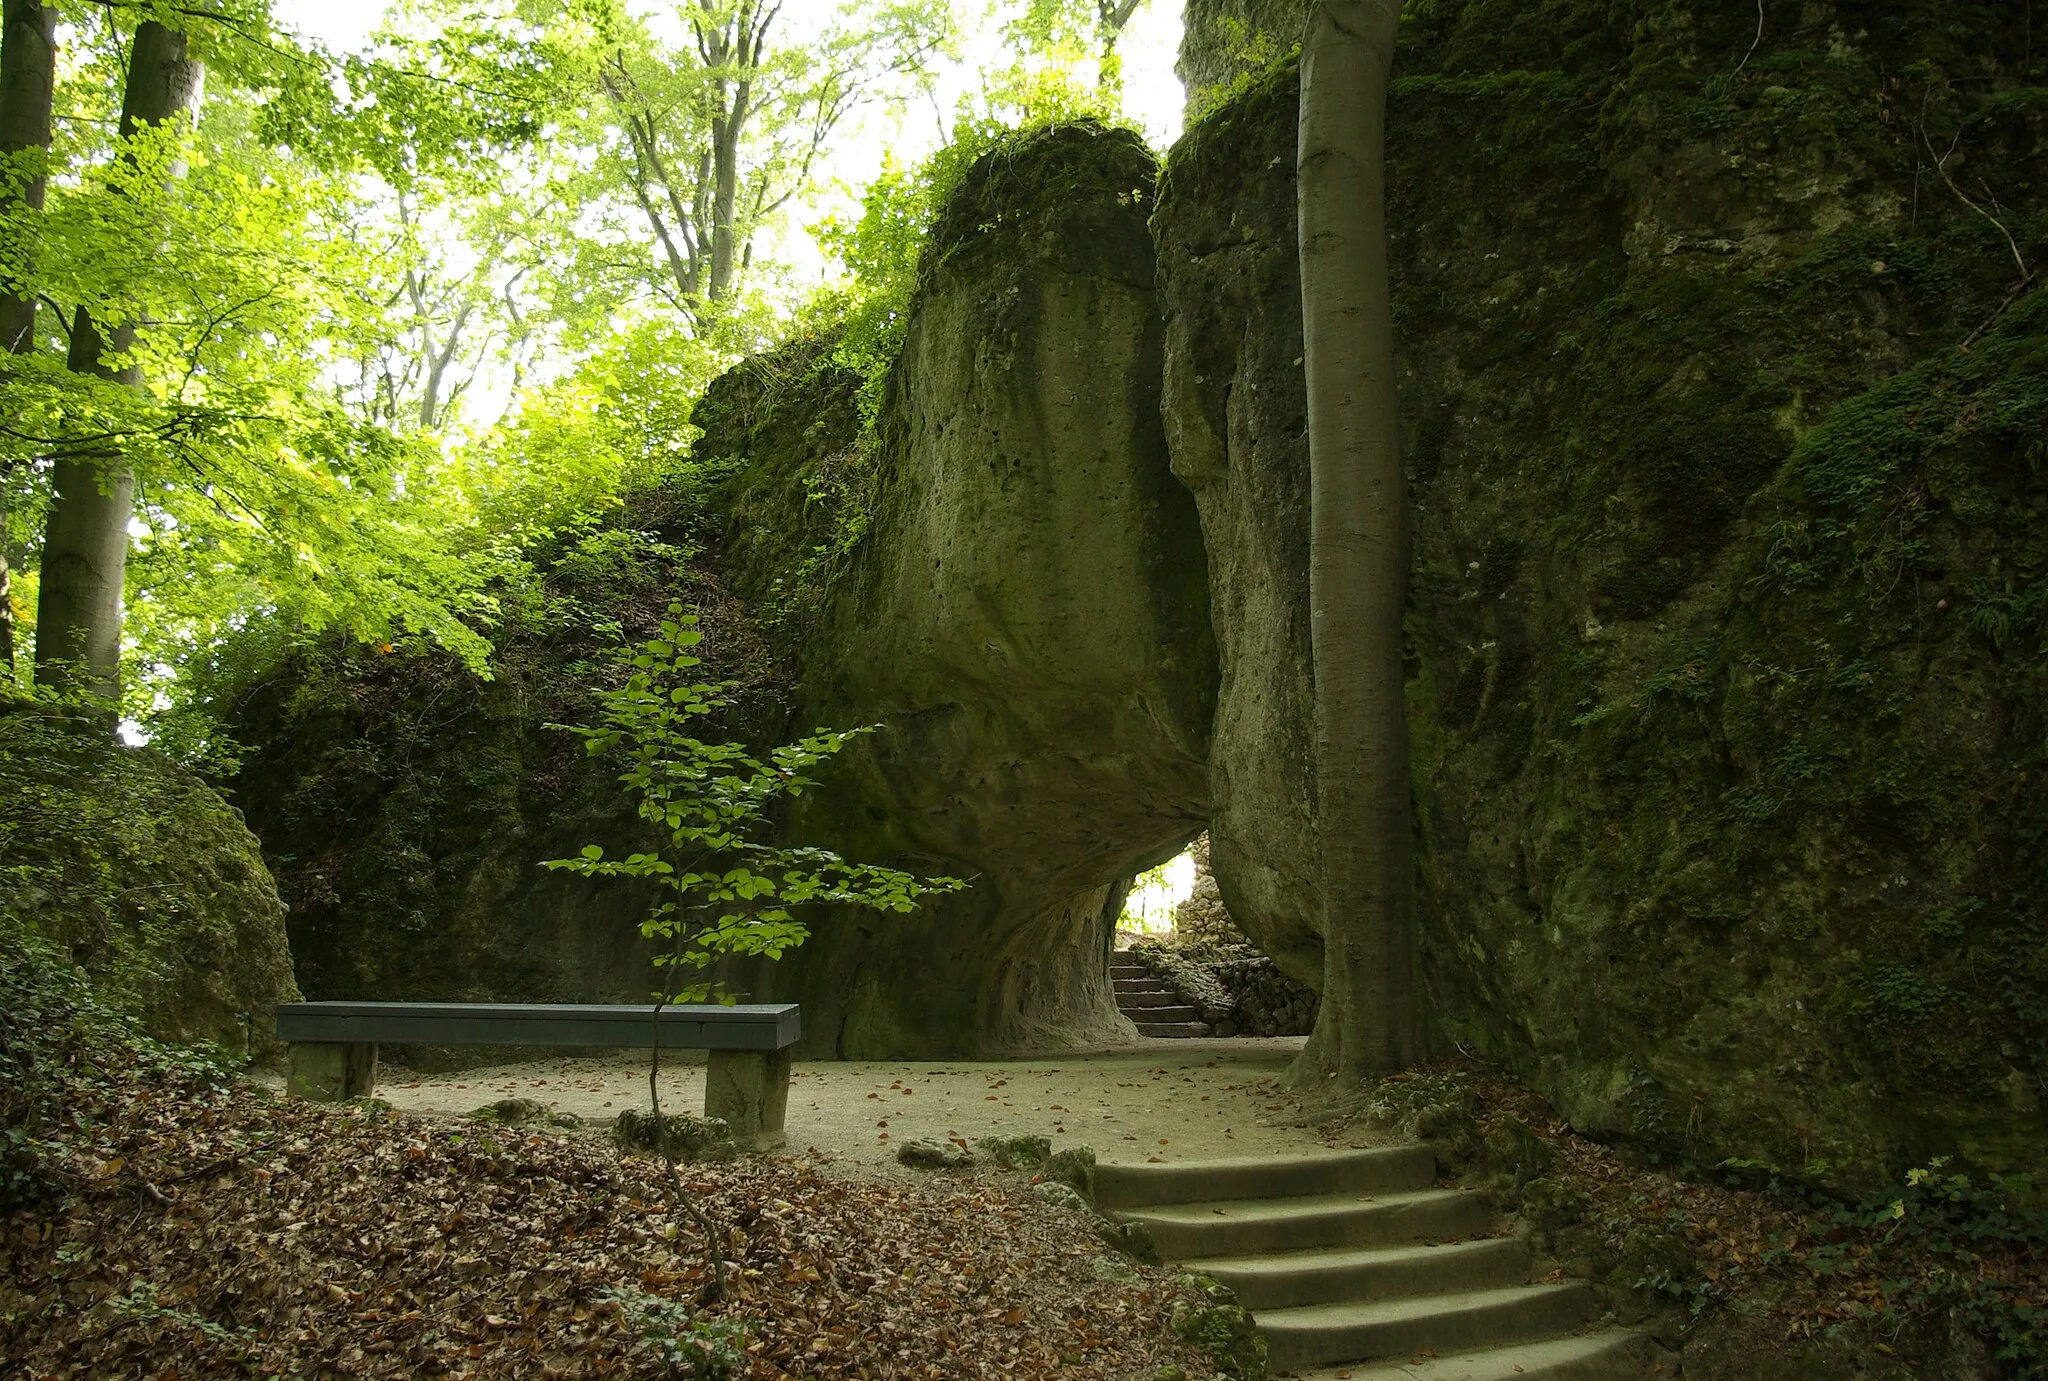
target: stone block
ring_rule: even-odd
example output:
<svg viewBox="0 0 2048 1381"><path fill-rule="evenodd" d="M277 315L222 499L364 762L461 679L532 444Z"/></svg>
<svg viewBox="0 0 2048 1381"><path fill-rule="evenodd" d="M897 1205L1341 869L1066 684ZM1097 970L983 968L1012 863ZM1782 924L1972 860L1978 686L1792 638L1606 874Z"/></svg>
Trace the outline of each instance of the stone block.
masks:
<svg viewBox="0 0 2048 1381"><path fill-rule="evenodd" d="M287 1050L287 1092L310 1101L337 1102L370 1095L375 1089L379 1048L374 1044L301 1043L291 1043Z"/></svg>
<svg viewBox="0 0 2048 1381"><path fill-rule="evenodd" d="M710 1050L708 1059L704 1111L707 1118L721 1119L729 1126L736 1144L753 1150L769 1149L782 1145L793 1051L787 1048L775 1051Z"/></svg>

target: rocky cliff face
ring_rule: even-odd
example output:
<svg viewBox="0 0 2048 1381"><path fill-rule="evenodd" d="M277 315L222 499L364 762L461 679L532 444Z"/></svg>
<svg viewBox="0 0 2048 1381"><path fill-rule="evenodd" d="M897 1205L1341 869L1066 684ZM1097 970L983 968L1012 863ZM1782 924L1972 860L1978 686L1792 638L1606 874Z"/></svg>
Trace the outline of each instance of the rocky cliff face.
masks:
<svg viewBox="0 0 2048 1381"><path fill-rule="evenodd" d="M904 920L853 918L826 926L781 965L773 991L805 1002L808 1039L847 1056L932 1055L1092 1043L1129 1034L1108 993L1108 885L1172 854L1199 830L1207 813L1205 756L1215 674L1202 544L1191 499L1170 475L1159 409L1162 334L1147 216L1153 180L1152 158L1132 135L1072 126L1037 135L993 153L970 172L926 246L922 285L877 433L871 529L839 579L805 662L796 724L875 724L799 808L792 828L848 852L973 878L971 890Z"/></svg>
<svg viewBox="0 0 2048 1381"><path fill-rule="evenodd" d="M1390 116L1390 187L1404 427L1417 525L1409 647L1428 966L1441 1017L1458 1039L1509 1059L1583 1127L1677 1156L1747 1155L1851 1184L1940 1152L2005 1169L2040 1168L2048 1057L2041 647L2048 435L2048 312L2014 261L2039 259L2048 111L2014 16L2000 5L1808 6L1757 31L1753 16L1672 3L1635 6L1633 27L1601 5L1465 3L1423 6L1407 25ZM1318 962L1306 761L1305 457L1293 232L1294 74L1284 64L1230 97L1174 150L1156 218L1168 328L1167 410L1175 468L1196 493L1208 544L1223 677L1211 758L1214 860L1238 923L1306 978Z"/></svg>
<svg viewBox="0 0 2048 1381"><path fill-rule="evenodd" d="M907 916L818 916L812 941L777 965L729 975L751 997L803 1002L807 1051L852 1057L949 1056L1100 1043L1132 1035L1111 999L1106 966L1124 878L1169 856L1200 830L1207 813L1206 741L1216 678L1202 542L1191 498L1170 474L1161 422L1162 329L1149 233L1154 160L1133 135L1070 127L1015 142L971 171L929 243L905 344L873 435L863 438L854 377L832 365L829 343L805 342L746 363L713 385L699 409L698 471L727 478L695 530L602 531L557 556L534 608L506 628L496 681L481 684L445 658L318 652L241 690L230 710L237 737L253 746L236 792L279 864L302 981L318 997L636 1001L652 986L647 951L633 929L648 897L538 867L595 840L618 852L647 845L609 765L584 760L572 738L545 726L586 716L595 624L615 619L639 637L670 596L705 613L707 677L744 686L718 731L762 745L816 727L873 726L799 803L789 831L854 857L968 878L971 888Z"/></svg>

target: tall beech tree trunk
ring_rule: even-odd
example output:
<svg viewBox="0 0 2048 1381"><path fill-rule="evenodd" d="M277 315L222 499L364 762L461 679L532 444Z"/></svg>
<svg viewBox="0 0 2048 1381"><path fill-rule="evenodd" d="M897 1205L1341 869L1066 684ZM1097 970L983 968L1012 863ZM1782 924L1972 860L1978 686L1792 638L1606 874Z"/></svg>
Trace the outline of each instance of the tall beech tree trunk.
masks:
<svg viewBox="0 0 2048 1381"><path fill-rule="evenodd" d="M754 72L761 64L767 33L781 9L780 3L763 5L756 0L742 0L731 12L722 12L704 0L699 0L700 18L696 21L699 50L708 68L716 72L710 135L712 146L708 299L716 304L732 296L739 262L739 239L735 222L738 209L740 148L752 110Z"/></svg>
<svg viewBox="0 0 2048 1381"><path fill-rule="evenodd" d="M54 76L56 10L35 0L4 0L4 34L0 34L0 156L12 160L32 150L48 151L51 141ZM26 354L36 349L37 301L26 283L0 283L0 347L13 354ZM10 567L6 549L6 507L0 497L0 673L12 674L16 643ZM20 182L9 179L0 183L0 216L5 216L24 206L39 211L45 202L46 177L40 172Z"/></svg>
<svg viewBox="0 0 2048 1381"><path fill-rule="evenodd" d="M61 459L53 468L54 495L44 539L38 608L37 681L46 687L90 694L111 704L118 700L123 584L133 486L132 471L119 451ZM124 141L146 126L162 125L198 108L203 88L204 64L188 56L184 34L148 20L137 27L127 76L119 133ZM144 386L139 367L112 368L105 357L124 353L135 344L136 324L123 323L106 332L83 305L75 311L68 367L138 389Z"/></svg>
<svg viewBox="0 0 2048 1381"><path fill-rule="evenodd" d="M0 155L11 159L32 150L48 150L51 142L57 10L32 0L4 0L4 35L0 35ZM27 353L35 348L36 299L25 283L0 283L0 345L13 354ZM39 174L22 182L0 184L0 215L10 214L22 205L40 211L45 200L46 178Z"/></svg>
<svg viewBox="0 0 2048 1381"><path fill-rule="evenodd" d="M1321 1017L1294 1081L1311 1092L1334 1079L1341 1090L1405 1066L1423 1054L1424 1033L1413 908L1412 805L1401 642L1409 553L1407 503L1400 453L1385 212L1384 137L1386 104L1401 0L1319 0L1310 11L1301 62L1298 159L1299 237L1311 474L1310 603L1317 714L1316 758L1326 967Z"/></svg>

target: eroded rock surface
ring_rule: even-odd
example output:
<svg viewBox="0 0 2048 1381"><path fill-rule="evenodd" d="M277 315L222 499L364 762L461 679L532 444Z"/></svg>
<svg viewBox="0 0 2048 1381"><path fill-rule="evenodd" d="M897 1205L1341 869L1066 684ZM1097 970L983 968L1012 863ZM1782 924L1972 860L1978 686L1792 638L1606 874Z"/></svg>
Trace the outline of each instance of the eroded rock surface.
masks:
<svg viewBox="0 0 2048 1381"><path fill-rule="evenodd" d="M782 965L774 990L805 1002L807 1038L849 1057L976 1052L1093 1043L1129 1035L1107 986L1110 884L1170 856L1199 831L1207 811L1205 755L1215 676L1201 538L1190 498L1170 474L1158 407L1162 334L1146 220L1154 169L1134 135L1067 126L1005 147L972 169L927 246L924 279L878 432L879 479L870 534L835 589L804 667L796 724L875 724L796 811L795 829L859 858L890 858L973 879L972 889L904 919L859 917L826 927Z"/></svg>
<svg viewBox="0 0 2048 1381"><path fill-rule="evenodd" d="M2008 11L1993 4L1811 5L1768 26L1702 5L1652 3L1631 31L1599 9L1464 1L1418 10L1405 29L1390 112L1390 204L1403 427L1417 526L1408 634L1426 956L1438 1013L1458 1039L1510 1061L1582 1127L1672 1158L1754 1157L1858 1188L1944 1152L2002 1170L2040 1170L2048 1057L2041 642L1999 613L2043 598L2048 397L2040 383L2048 323L2039 293L2015 296L2012 246L1957 198L1927 196L1921 137L1893 103L1909 70L1998 203L2038 226L2048 125ZM1305 462L1293 212L1294 75L1282 66L1233 96L1174 150L1156 219L1169 324L1167 408L1176 469L1196 492L1208 542L1223 675L1211 761L1214 866L1237 923L1296 972L1313 977L1318 942L1306 776Z"/></svg>

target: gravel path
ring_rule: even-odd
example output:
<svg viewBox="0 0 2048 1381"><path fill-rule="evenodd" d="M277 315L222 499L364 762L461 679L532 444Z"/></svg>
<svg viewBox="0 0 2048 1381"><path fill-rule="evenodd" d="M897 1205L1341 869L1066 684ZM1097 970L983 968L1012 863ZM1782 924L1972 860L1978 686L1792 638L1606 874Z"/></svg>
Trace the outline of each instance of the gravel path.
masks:
<svg viewBox="0 0 2048 1381"><path fill-rule="evenodd" d="M1291 1125L1292 1103L1276 1091L1275 1080L1300 1048L1302 1037L1197 1041L1157 1040L1095 1052L996 1062L806 1062L794 1070L787 1121L790 1150L815 1149L847 1162L894 1170L894 1148L914 1138L1046 1135L1056 1148L1088 1144L1104 1161L1166 1161L1311 1150L1319 1145L1313 1129ZM407 1112L455 1117L507 1096L526 1097L590 1123L608 1123L622 1108L646 1109L646 1056L640 1054L586 1058L558 1058L429 1075L386 1067L377 1095ZM694 1063L664 1064L662 1091L664 1110L701 1110L704 1066Z"/></svg>

